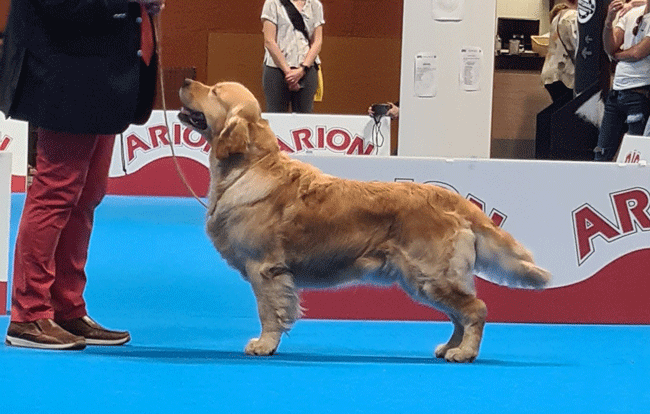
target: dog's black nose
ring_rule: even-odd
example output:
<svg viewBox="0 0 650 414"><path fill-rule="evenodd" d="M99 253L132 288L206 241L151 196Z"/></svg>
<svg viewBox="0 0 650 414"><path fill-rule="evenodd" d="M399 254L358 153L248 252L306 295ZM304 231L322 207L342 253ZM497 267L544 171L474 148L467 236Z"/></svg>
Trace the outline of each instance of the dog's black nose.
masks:
<svg viewBox="0 0 650 414"><path fill-rule="evenodd" d="M186 78L183 83L183 87L188 87L193 81L191 79L187 78Z"/></svg>

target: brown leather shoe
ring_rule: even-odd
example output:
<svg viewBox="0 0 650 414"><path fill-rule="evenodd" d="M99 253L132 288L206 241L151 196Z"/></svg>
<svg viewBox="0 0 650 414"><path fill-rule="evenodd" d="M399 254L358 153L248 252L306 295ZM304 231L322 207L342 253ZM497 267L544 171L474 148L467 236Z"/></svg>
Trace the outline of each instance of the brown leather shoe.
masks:
<svg viewBox="0 0 650 414"><path fill-rule="evenodd" d="M123 331L117 331L109 330L101 326L89 317L87 315L79 318L57 322L61 327L72 334L84 337L87 345L120 345L124 344L130 340L130 336L129 332Z"/></svg>
<svg viewBox="0 0 650 414"><path fill-rule="evenodd" d="M11 346L32 348L58 350L80 350L86 348L86 342L83 337L74 335L63 329L51 319L41 319L31 322L10 322L5 341L6 344Z"/></svg>

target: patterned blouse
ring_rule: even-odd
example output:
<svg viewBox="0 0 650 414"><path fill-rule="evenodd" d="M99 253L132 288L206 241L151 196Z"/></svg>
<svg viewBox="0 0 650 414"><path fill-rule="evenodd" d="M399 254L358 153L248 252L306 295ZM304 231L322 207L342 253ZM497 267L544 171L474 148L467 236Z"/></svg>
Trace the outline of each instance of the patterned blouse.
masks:
<svg viewBox="0 0 650 414"><path fill-rule="evenodd" d="M304 38L304 35L295 29L284 7L279 0L266 0L264 4L261 16L261 20L267 20L275 24L277 29L276 36L276 41L287 62L290 67L298 67L304 60L309 50L309 40ZM305 22L306 28L308 33L311 37L317 27L324 24L323 7L319 0L307 0L301 13ZM267 49L264 58L264 64L271 67L277 67ZM315 62L320 64L320 60L317 56Z"/></svg>
<svg viewBox="0 0 650 414"><path fill-rule="evenodd" d="M547 55L542 69L541 76L543 84L550 84L560 80L570 89L574 89L575 71L574 61L577 47L578 37L577 9L568 9L559 13L552 21L549 36L549 46Z"/></svg>

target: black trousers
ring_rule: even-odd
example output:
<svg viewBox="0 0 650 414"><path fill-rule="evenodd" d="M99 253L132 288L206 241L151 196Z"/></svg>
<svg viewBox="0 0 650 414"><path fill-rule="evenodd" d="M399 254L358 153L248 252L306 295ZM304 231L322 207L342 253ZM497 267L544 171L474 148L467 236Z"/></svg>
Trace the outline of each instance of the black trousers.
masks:
<svg viewBox="0 0 650 414"><path fill-rule="evenodd" d="M312 113L314 96L318 86L318 74L316 69L312 66L301 80L302 88L297 91L290 91L285 80L285 76L282 70L278 68L270 67L265 65L264 67L262 80L266 103L266 112L275 113L286 113L290 112L301 113Z"/></svg>

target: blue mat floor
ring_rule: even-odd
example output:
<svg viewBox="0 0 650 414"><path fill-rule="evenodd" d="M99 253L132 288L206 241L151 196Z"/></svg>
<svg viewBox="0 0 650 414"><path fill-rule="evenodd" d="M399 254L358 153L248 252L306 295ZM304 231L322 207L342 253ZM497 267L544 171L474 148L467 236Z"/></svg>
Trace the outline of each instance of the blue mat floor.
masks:
<svg viewBox="0 0 650 414"><path fill-rule="evenodd" d="M479 360L467 365L449 364L432 357L434 345L447 340L452 331L451 323L429 322L299 321L282 342L276 356L260 358L244 356L243 348L249 339L260 333L255 304L249 285L223 263L203 231L203 208L191 199L116 197L108 197L98 210L88 266L89 280L86 295L89 313L102 324L117 329L128 329L134 339L124 347L90 347L80 352L39 351L0 346L0 413L230 413L647 413L650 402L648 386L650 326L487 324ZM11 237L13 243L23 198L13 194ZM10 317L1 316L0 335L4 335Z"/></svg>

